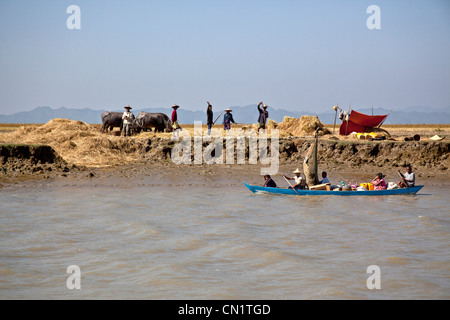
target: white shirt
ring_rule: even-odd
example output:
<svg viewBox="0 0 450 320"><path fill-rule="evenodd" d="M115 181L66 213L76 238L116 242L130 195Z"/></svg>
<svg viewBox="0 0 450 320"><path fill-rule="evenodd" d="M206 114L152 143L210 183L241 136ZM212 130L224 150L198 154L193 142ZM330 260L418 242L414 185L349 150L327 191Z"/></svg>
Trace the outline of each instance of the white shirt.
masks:
<svg viewBox="0 0 450 320"><path fill-rule="evenodd" d="M132 122L132 113L130 112L125 111L123 114L122 118L125 125L126 124L131 124Z"/></svg>
<svg viewBox="0 0 450 320"><path fill-rule="evenodd" d="M294 177L295 185L296 185L300 183L301 183L302 179L302 177L300 176L297 177L297 176Z"/></svg>
<svg viewBox="0 0 450 320"><path fill-rule="evenodd" d="M406 171L403 175L406 181L407 180L411 181L413 182L408 182L406 183L410 186L414 186L415 182L415 175L412 171L409 175Z"/></svg>

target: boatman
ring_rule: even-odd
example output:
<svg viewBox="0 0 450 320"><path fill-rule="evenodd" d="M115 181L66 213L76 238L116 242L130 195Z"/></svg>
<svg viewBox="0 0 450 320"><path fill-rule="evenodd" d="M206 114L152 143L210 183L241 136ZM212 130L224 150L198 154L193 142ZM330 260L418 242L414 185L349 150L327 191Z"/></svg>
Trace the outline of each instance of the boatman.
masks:
<svg viewBox="0 0 450 320"><path fill-rule="evenodd" d="M127 110L123 113L122 117L123 123L123 128L124 136L130 136L131 134L131 129L132 123L134 119L135 118L133 114L130 110L133 109L128 105L124 107Z"/></svg>
<svg viewBox="0 0 450 320"><path fill-rule="evenodd" d="M258 111L259 111L258 124L258 131L261 129L265 130L266 128L266 122L268 118L269 115L267 110L266 110L268 106L264 104L262 103L264 102L260 102L257 107ZM261 109L261 105L262 107L264 109Z"/></svg>
<svg viewBox="0 0 450 320"><path fill-rule="evenodd" d="M293 177L288 177L283 174L284 178L285 178L288 180L294 180L295 182L295 184L294 185L289 187L288 189L303 189L303 179L301 176L301 172L298 168L292 173L296 175Z"/></svg>
<svg viewBox="0 0 450 320"><path fill-rule="evenodd" d="M402 178L402 180L397 184L401 187L399 188L404 188L413 187L415 184L415 175L413 171L412 173L412 168L410 164L406 167L406 172L403 174L402 174L399 169L398 172Z"/></svg>

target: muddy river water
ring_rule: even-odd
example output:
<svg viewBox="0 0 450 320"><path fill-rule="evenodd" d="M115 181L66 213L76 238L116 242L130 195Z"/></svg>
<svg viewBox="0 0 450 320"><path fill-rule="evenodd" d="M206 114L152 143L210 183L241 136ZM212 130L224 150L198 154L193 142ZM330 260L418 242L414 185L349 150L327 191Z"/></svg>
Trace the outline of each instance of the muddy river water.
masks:
<svg viewBox="0 0 450 320"><path fill-rule="evenodd" d="M450 299L450 224L448 190L437 185L427 186L415 196L353 197L326 196L322 197L306 197L253 194L242 185L242 181L253 182L251 177L192 177L188 182L181 176L160 177L147 175L139 178L115 178L32 180L3 186L0 191L0 299L400 299ZM80 289L69 290L67 268L74 265L79 268ZM367 282L372 274L367 272L368 266L379 266L378 278L380 289L368 289Z"/></svg>

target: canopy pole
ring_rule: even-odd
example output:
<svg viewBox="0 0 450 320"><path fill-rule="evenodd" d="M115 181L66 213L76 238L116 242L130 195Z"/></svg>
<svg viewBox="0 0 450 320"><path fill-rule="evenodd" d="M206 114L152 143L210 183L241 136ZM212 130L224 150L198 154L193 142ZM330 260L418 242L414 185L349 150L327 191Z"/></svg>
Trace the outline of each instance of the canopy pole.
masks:
<svg viewBox="0 0 450 320"><path fill-rule="evenodd" d="M346 126L345 135L348 135L347 128L348 130L348 120L346 120ZM349 117L351 108L351 102L349 105L348 117Z"/></svg>
<svg viewBox="0 0 450 320"><path fill-rule="evenodd" d="M335 111L335 116L333 130L332 135L334 136L335 129L337 116L337 110L341 108L338 107L338 105L334 106L333 108Z"/></svg>
<svg viewBox="0 0 450 320"><path fill-rule="evenodd" d="M381 126L390 114L393 110L392 108L388 115L387 114L383 121L379 124L377 128L380 128Z"/></svg>

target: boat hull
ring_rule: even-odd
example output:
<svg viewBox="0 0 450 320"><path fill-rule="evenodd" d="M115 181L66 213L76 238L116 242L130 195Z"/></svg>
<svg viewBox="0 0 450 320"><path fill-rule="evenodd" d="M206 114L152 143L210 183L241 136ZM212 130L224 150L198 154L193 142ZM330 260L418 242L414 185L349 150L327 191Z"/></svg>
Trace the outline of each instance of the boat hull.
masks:
<svg viewBox="0 0 450 320"><path fill-rule="evenodd" d="M423 188L423 185L416 186L407 188L384 190L358 191L336 191L314 190L298 190L279 188L275 188L259 186L244 184L247 188L254 193L260 193L279 194L300 196L307 195L326 195L349 196L373 196L396 195L411 195L415 194Z"/></svg>

